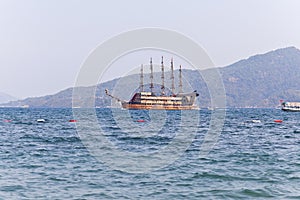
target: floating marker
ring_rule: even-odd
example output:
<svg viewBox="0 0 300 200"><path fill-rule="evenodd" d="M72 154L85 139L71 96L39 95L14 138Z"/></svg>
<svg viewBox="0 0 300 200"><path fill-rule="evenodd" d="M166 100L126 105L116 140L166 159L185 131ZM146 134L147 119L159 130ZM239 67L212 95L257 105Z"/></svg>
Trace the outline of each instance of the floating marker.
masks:
<svg viewBox="0 0 300 200"><path fill-rule="evenodd" d="M37 119L37 122L41 123L45 123L47 121L44 119Z"/></svg>
<svg viewBox="0 0 300 200"><path fill-rule="evenodd" d="M69 122L76 122L78 121L74 119L70 119L72 120L69 120Z"/></svg>
<svg viewBox="0 0 300 200"><path fill-rule="evenodd" d="M282 123L284 121L282 120L274 120L275 123Z"/></svg>
<svg viewBox="0 0 300 200"><path fill-rule="evenodd" d="M145 122L145 120L141 119L139 120L136 121L138 122Z"/></svg>
<svg viewBox="0 0 300 200"><path fill-rule="evenodd" d="M4 121L3 119L3 121L8 123L12 121L12 120L5 119Z"/></svg>

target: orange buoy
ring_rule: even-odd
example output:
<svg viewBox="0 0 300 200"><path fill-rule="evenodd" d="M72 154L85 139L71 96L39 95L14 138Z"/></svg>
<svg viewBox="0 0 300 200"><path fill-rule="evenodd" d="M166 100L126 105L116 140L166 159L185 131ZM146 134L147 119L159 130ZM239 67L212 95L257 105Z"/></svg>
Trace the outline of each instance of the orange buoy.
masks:
<svg viewBox="0 0 300 200"><path fill-rule="evenodd" d="M145 120L141 119L139 120L136 121L138 122L145 122Z"/></svg>
<svg viewBox="0 0 300 200"><path fill-rule="evenodd" d="M282 123L284 121L282 120L274 120L274 122L278 123Z"/></svg>
<svg viewBox="0 0 300 200"><path fill-rule="evenodd" d="M72 120L69 120L69 122L76 122L78 121L74 119L70 119Z"/></svg>

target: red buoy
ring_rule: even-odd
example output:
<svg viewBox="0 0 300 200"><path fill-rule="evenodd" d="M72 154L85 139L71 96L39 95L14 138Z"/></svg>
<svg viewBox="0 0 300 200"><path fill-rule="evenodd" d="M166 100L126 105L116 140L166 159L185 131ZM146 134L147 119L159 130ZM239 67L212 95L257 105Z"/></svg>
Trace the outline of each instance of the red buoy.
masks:
<svg viewBox="0 0 300 200"><path fill-rule="evenodd" d="M274 122L278 123L282 123L284 121L282 120L274 120Z"/></svg>
<svg viewBox="0 0 300 200"><path fill-rule="evenodd" d="M139 120L136 121L138 122L145 122L145 120L141 119Z"/></svg>
<svg viewBox="0 0 300 200"><path fill-rule="evenodd" d="M69 120L69 122L76 122L78 121L74 119L70 119L72 120Z"/></svg>

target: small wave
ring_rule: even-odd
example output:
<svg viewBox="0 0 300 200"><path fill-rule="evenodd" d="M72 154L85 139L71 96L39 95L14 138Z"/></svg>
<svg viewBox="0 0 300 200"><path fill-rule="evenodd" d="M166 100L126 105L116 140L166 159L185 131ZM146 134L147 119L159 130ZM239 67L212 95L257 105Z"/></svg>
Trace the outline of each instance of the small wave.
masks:
<svg viewBox="0 0 300 200"><path fill-rule="evenodd" d="M268 191L261 189L242 189L239 193L246 197L257 198L268 198L275 197L268 192Z"/></svg>

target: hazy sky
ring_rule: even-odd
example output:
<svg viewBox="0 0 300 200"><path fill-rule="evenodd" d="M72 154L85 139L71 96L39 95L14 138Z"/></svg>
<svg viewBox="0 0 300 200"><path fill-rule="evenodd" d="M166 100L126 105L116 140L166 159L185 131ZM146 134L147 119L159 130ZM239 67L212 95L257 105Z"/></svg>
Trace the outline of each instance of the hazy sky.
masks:
<svg viewBox="0 0 300 200"><path fill-rule="evenodd" d="M258 53L263 53L275 49L290 46L300 47L300 0L195 0L177 1L167 0L135 1L127 0L123 1L75 0L0 0L0 91L19 97L38 96L54 93L66 88L73 86L81 65L93 49L106 40L119 33L137 28L148 27L155 27L171 29L184 34L193 39L203 47L217 66L224 66Z"/></svg>

